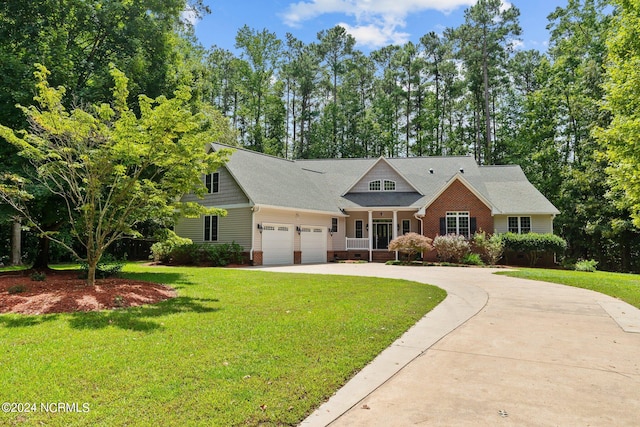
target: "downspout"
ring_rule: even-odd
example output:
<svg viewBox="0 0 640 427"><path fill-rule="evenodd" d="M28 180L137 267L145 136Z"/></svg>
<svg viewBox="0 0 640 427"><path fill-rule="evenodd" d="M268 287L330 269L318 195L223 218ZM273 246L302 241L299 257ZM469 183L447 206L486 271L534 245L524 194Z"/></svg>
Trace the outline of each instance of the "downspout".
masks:
<svg viewBox="0 0 640 427"><path fill-rule="evenodd" d="M420 225L420 235L424 237L424 226L423 219L426 213L426 209L424 213L423 210L424 208L422 208L416 212L413 216L419 221ZM424 253L421 253L423 261L424 263Z"/></svg>
<svg viewBox="0 0 640 427"><path fill-rule="evenodd" d="M257 212L259 212L260 208L259 206L255 205L251 208L252 213L251 216L252 220L251 231L251 239L250 260L251 264L253 264L253 259L255 240L255 229L256 231L255 214Z"/></svg>

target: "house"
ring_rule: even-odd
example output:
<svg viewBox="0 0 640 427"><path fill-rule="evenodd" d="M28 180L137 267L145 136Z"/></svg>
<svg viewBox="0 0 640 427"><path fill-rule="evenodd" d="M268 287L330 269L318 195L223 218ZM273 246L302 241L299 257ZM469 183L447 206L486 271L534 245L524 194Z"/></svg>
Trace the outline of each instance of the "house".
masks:
<svg viewBox="0 0 640 427"><path fill-rule="evenodd" d="M470 156L357 159L288 160L237 148L226 165L204 179L209 193L201 200L189 194L182 199L227 209L226 217L208 216L194 219L182 218L175 227L176 233L197 243L230 243L234 241L245 248L248 257L254 265L320 263L340 259L358 259L382 261L398 257L387 250L390 240L409 232L417 232L429 237L453 233L471 237L477 229L492 233L517 232L552 233L554 218L559 212L527 179L519 166L479 166ZM225 146L211 143L210 150L217 150ZM435 259L435 253L431 252L426 257Z"/></svg>

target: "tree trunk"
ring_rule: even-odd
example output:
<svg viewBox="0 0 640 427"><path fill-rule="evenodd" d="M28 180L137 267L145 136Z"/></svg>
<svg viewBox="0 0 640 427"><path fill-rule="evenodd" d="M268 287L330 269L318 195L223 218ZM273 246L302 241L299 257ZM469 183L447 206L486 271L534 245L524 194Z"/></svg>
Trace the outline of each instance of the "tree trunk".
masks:
<svg viewBox="0 0 640 427"><path fill-rule="evenodd" d="M96 260L90 260L92 261L88 261L88 265L87 276L86 282L87 286L94 286L96 278L97 262Z"/></svg>
<svg viewBox="0 0 640 427"><path fill-rule="evenodd" d="M48 269L49 259L49 254L50 240L45 237L40 237L39 240L38 249L34 263L32 267L34 269Z"/></svg>
<svg viewBox="0 0 640 427"><path fill-rule="evenodd" d="M15 266L22 265L22 261L21 256L22 253L21 248L21 232L22 228L21 225L21 221L19 218L15 218L12 225L12 244L11 261L11 265Z"/></svg>

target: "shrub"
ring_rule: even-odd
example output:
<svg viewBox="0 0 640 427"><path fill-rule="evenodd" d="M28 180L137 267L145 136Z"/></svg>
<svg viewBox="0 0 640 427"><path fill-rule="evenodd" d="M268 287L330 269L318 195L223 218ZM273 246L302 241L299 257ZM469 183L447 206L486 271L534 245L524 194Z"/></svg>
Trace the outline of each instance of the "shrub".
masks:
<svg viewBox="0 0 640 427"><path fill-rule="evenodd" d="M472 241L473 250L479 255L484 263L491 265L495 265L502 256L504 251L504 243L498 234L491 235L489 238L484 231L479 231L474 234Z"/></svg>
<svg viewBox="0 0 640 427"><path fill-rule="evenodd" d="M101 278L99 279L110 277L117 276L120 272L124 266L126 260L123 259L121 260L110 254L104 254L101 258L96 267L96 278ZM81 273L80 277L86 280L88 273L88 263L84 262L80 264Z"/></svg>
<svg viewBox="0 0 640 427"><path fill-rule="evenodd" d="M470 244L463 236L459 235L450 234L443 236L436 236L433 242L434 247L440 260L446 262L460 263L465 256L470 252Z"/></svg>
<svg viewBox="0 0 640 427"><path fill-rule="evenodd" d="M484 265L484 263L480 255L476 253L472 253L470 252L465 255L461 260L462 264L471 265Z"/></svg>
<svg viewBox="0 0 640 427"><path fill-rule="evenodd" d="M45 281L46 279L46 274L43 272L34 272L30 275L30 279L33 281Z"/></svg>
<svg viewBox="0 0 640 427"><path fill-rule="evenodd" d="M579 261L575 263L574 267L575 271L588 272L595 272L598 262L592 259L590 260L579 260Z"/></svg>
<svg viewBox="0 0 640 427"><path fill-rule="evenodd" d="M7 289L8 294L15 294L22 293L26 291L26 286L24 285L13 285Z"/></svg>
<svg viewBox="0 0 640 427"><path fill-rule="evenodd" d="M500 236L506 250L524 253L531 267L535 265L544 252L558 253L563 253L567 246L566 241L560 237L550 233L545 234L529 233L523 234L507 233Z"/></svg>
<svg viewBox="0 0 640 427"><path fill-rule="evenodd" d="M428 252L433 250L432 239L417 233L412 232L398 237L390 242L388 248L389 251L397 251L406 254L406 260L409 261L413 260L416 255L423 252Z"/></svg>
<svg viewBox="0 0 640 427"><path fill-rule="evenodd" d="M167 262L178 265L200 265L225 266L231 263L242 263L243 259L243 247L234 242L230 243L220 244L215 245L190 243L176 246L166 255Z"/></svg>
<svg viewBox="0 0 640 427"><path fill-rule="evenodd" d="M154 261L166 263L170 260L169 254L177 247L183 245L192 244L192 240L187 238L182 238L175 234L172 230L164 229L160 233L158 242L154 243L151 247L151 256Z"/></svg>

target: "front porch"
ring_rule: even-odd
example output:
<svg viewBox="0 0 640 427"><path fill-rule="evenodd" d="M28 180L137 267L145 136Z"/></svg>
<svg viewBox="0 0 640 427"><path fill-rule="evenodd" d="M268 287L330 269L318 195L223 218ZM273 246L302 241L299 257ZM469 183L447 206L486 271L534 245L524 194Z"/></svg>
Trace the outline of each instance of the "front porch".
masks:
<svg viewBox="0 0 640 427"><path fill-rule="evenodd" d="M375 262L384 262L398 259L398 252L388 252L389 243L399 236L411 232L421 232L421 222L415 217L416 209L406 210L395 209L393 210L371 210L346 212L349 216L346 221L345 251L334 254L337 258L355 260L360 259Z"/></svg>

